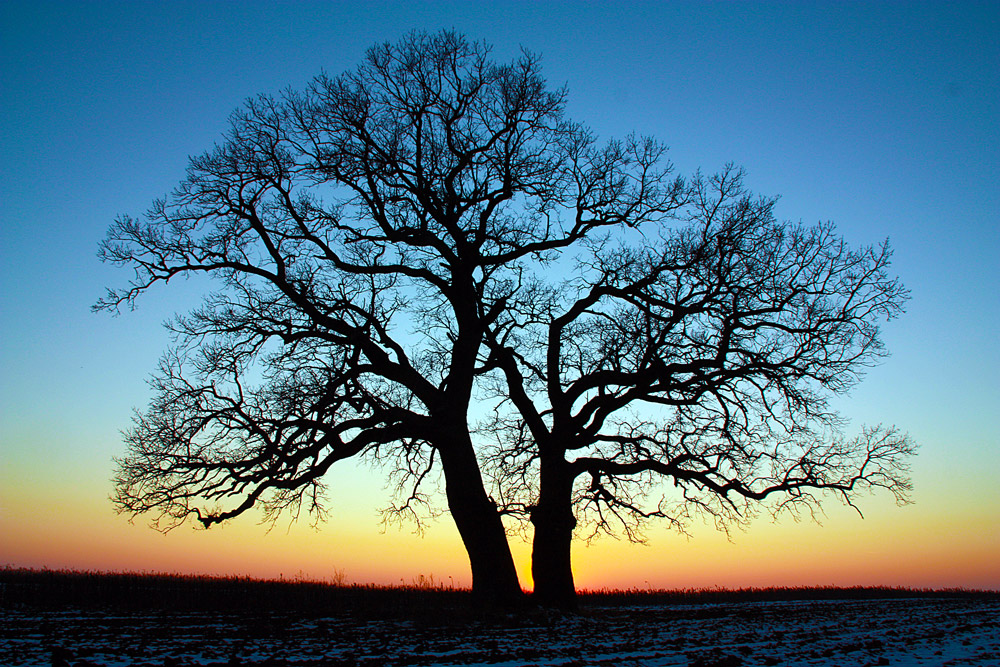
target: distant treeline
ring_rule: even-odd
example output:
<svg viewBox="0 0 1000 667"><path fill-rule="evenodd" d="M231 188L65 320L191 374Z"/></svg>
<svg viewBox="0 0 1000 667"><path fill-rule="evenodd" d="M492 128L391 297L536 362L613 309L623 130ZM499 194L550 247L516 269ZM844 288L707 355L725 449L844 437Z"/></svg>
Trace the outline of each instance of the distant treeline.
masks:
<svg viewBox="0 0 1000 667"><path fill-rule="evenodd" d="M327 582L302 579L258 579L236 576L225 577L177 574L59 570L14 568L10 566L0 569L0 608L24 607L54 609L74 608L131 611L201 611L247 613L289 612L315 614L334 613L386 616L439 613L466 608L472 604L471 591L442 585L431 578L420 576L410 585L388 586L345 584L342 576ZM687 589L681 590L626 589L582 590L579 599L581 607L617 605L703 604L766 601L869 599L953 598L1000 599L1000 592L962 589L919 589L892 587L808 587L800 588Z"/></svg>
<svg viewBox="0 0 1000 667"><path fill-rule="evenodd" d="M582 604L601 605L713 604L718 603L841 600L906 599L923 598L1000 599L1000 591L977 590L960 588L938 589L874 586L837 587L832 586L811 587L779 587L727 589L720 588L667 590L647 589L603 589L583 591L578 594Z"/></svg>
<svg viewBox="0 0 1000 667"><path fill-rule="evenodd" d="M471 595L469 590L448 588L430 578L419 577L412 586L379 586L313 581L301 578L287 579L259 579L243 576L216 576L180 574L33 569L7 567L0 569L0 608L25 607L56 609L63 608L108 609L128 611L203 611L240 613L265 612L337 613L350 612L406 615L412 610L427 609L445 610L468 605Z"/></svg>

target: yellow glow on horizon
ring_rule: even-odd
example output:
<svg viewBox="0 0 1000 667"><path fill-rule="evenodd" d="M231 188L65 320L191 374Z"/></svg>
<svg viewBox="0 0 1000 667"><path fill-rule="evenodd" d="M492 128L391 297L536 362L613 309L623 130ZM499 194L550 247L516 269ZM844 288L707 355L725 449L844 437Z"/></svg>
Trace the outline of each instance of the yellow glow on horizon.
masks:
<svg viewBox="0 0 1000 667"><path fill-rule="evenodd" d="M1000 552L1000 533L987 529L997 521L987 510L955 516L945 511L920 513L913 506L874 513L864 520L847 510L833 512L824 526L809 521L772 524L758 520L746 532L732 531L731 540L707 527L694 530L691 538L661 531L652 532L649 546L603 539L588 547L579 544L574 550L576 580L580 588L650 588L808 586L882 586L996 588L1000 585L1000 567L996 558Z"/></svg>
<svg viewBox="0 0 1000 667"><path fill-rule="evenodd" d="M422 575L444 585L467 586L471 583L468 561L456 529L446 514L432 523L424 536L413 534L411 527L380 527L377 510L386 498L367 487L378 483L372 474L345 475L331 491L331 519L315 531L305 521L292 525L282 520L270 531L246 516L207 531L184 525L165 535L152 530L141 517L133 524L115 514L107 498L109 485L86 483L87 475L71 476L64 470L42 472L20 465L5 467L0 492L0 564L37 567L279 577L327 580L342 572L350 583L411 584ZM734 530L731 541L709 526L694 525L691 539L653 525L648 547L603 537L589 546L579 539L572 549L577 588L672 588L877 585L923 587L1000 588L1000 531L989 498L973 504L970 498L926 492L918 504L898 509L883 497L864 504L866 519L833 503L823 524L785 519L775 524L762 516L745 531ZM523 588L530 589L530 545L515 536L509 539ZM65 482L55 484L44 477L62 472Z"/></svg>

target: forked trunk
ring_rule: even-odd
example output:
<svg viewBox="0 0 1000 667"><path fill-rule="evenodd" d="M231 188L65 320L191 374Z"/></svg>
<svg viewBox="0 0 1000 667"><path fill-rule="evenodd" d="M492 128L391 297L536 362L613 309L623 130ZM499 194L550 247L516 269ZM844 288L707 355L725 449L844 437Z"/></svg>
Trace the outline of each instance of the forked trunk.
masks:
<svg viewBox="0 0 1000 667"><path fill-rule="evenodd" d="M477 605L488 608L508 608L523 604L524 599L503 525L495 504L487 495L472 447L470 442L468 447L459 446L441 450L441 459L444 472L448 505L470 559L473 595Z"/></svg>
<svg viewBox="0 0 1000 667"><path fill-rule="evenodd" d="M534 527L532 555L532 572L534 583L533 599L538 605L567 609L576 609L576 594L572 571L571 550L573 531L577 523L572 508L572 481L566 461L560 456L542 459L540 471L540 495L538 504L531 511L531 521Z"/></svg>

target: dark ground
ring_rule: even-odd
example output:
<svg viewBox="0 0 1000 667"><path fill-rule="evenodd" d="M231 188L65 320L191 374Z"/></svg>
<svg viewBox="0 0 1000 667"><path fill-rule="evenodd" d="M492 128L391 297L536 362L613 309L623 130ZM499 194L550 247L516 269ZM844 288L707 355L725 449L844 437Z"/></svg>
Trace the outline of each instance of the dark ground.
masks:
<svg viewBox="0 0 1000 667"><path fill-rule="evenodd" d="M13 571L0 571L0 665L53 665L79 667L271 665L276 667L454 665L549 666L632 665L723 667L770 665L921 665L1000 665L1000 594L886 589L770 589L749 591L611 592L583 597L580 611L573 614L536 610L507 614L473 612L466 591L361 587L340 588L305 582L255 582L250 580Z"/></svg>

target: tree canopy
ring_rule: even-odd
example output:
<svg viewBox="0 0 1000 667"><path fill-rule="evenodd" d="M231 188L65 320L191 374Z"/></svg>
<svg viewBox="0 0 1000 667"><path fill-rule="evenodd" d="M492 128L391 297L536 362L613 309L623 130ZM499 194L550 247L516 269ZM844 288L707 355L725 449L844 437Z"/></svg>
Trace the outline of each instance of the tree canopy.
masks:
<svg viewBox="0 0 1000 667"><path fill-rule="evenodd" d="M631 536L637 518L660 516L676 522L693 506L725 519L743 515L753 502L779 494L784 505L810 504L816 490L832 490L850 502L862 487L884 487L905 500L907 440L891 429L871 429L855 440L843 438L825 396L847 389L882 351L877 321L898 314L906 293L888 273L889 248L851 249L828 224L812 228L775 221L772 201L748 194L735 167L710 178L679 179L657 140L632 136L604 142L565 115L566 91L547 88L536 57L526 52L509 64L494 63L487 46L444 31L372 47L360 67L336 77L317 76L305 90L253 98L232 115L230 131L216 147L193 160L180 186L141 217L121 216L100 247L102 260L134 269L134 279L99 302L97 309L119 310L153 287L179 276L207 274L215 287L199 308L170 322L175 341L153 378L154 397L125 436L129 452L118 461L115 504L129 515L152 513L166 529L192 517L207 527L258 507L270 518L284 511L324 513L324 476L334 464L361 457L384 462L402 490L392 512L412 516L435 472L443 476L447 505L470 556L474 590L484 602L507 603L521 596L501 516L530 517L535 530L535 587L553 604L572 603L569 546L578 515L609 531L616 518ZM641 505L662 478L682 489L678 504ZM494 408L495 419L478 424L470 411L479 401Z"/></svg>

